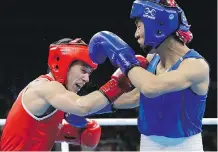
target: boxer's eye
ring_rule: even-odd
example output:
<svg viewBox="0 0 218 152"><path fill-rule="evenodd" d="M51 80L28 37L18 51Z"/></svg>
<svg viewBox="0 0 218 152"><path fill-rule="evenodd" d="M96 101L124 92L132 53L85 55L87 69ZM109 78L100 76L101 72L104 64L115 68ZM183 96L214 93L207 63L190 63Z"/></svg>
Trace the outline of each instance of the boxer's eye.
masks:
<svg viewBox="0 0 218 152"><path fill-rule="evenodd" d="M86 72L86 70L82 69L81 70L84 75Z"/></svg>

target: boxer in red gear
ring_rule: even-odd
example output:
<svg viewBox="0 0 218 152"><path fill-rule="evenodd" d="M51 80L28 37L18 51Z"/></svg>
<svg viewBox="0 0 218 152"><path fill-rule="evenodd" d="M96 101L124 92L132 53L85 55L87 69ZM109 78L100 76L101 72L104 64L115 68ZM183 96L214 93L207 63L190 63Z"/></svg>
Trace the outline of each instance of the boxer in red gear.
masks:
<svg viewBox="0 0 218 152"><path fill-rule="evenodd" d="M70 127L62 124L62 120L64 119L64 113L70 113L82 117L97 112L109 104L114 102L125 90L130 90L129 88L123 89L119 89L119 80L113 81L117 85L110 86L107 82L104 88L106 90L97 90L85 96L80 96L76 94L89 80L90 74L97 68L97 64L92 62L88 54L88 46L80 39L62 39L50 45L49 52L48 63L50 72L37 78L28 84L20 93L9 112L2 134L0 149L2 151L47 151L51 150L56 140L65 132L61 131L70 129ZM89 147L89 146L94 147L98 144L100 137L100 129L99 125L92 121L86 125L85 130L77 132L73 127L71 129L73 136L75 135L82 145ZM68 142L67 136L66 138L61 138ZM126 85L127 88L130 85ZM89 136L91 132L92 136Z"/></svg>
<svg viewBox="0 0 218 152"><path fill-rule="evenodd" d="M75 127L71 127L73 126L67 123L69 122L63 121L63 129L62 127L61 132L55 141L60 142L64 141L75 145L79 145L82 143L83 146L90 147L96 147L100 140L101 129L99 125L95 121L91 120L93 121L89 121L85 127L81 129L82 128ZM116 79L116 82L118 82L119 88L129 88L129 90L124 91L127 92L134 88L130 82L128 78L123 75L120 69L117 69L113 75L112 74L111 80ZM140 55L136 55L137 58L140 62L142 67L146 68L149 63L148 63L147 59ZM91 133L91 137L86 135L90 135L88 134ZM129 87L125 87L125 85L129 85ZM83 130L83 131L81 134L81 130ZM86 128L86 130L83 129ZM85 138L86 136L87 136L87 138ZM93 142L93 144L90 143ZM96 132L95 134L93 133Z"/></svg>

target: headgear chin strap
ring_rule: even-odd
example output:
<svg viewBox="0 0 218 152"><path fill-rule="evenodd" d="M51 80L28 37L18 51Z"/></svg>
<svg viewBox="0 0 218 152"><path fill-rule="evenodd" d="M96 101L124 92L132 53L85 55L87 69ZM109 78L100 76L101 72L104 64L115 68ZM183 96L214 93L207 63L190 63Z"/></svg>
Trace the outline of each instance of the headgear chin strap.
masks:
<svg viewBox="0 0 218 152"><path fill-rule="evenodd" d="M144 30L145 34L144 45L147 46L151 46L152 49L157 47L158 46L168 37L174 33L185 43L190 42L192 38L192 34L189 30L190 26L187 21L183 11L182 9L178 7L174 0L137 0L133 2L132 8L130 16L132 18L137 18L141 19L144 24Z"/></svg>

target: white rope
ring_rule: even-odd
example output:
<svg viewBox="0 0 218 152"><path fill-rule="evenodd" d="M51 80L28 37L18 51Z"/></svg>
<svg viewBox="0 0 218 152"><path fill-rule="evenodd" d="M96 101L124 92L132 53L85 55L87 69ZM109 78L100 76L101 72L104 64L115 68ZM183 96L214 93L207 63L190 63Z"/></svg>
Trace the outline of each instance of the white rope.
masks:
<svg viewBox="0 0 218 152"><path fill-rule="evenodd" d="M100 124L98 125L105 126L133 126L137 125L137 119L135 118L131 119L127 118L129 119L122 118L124 119L91 119L96 121ZM217 125L218 123L218 118L204 118L203 121L203 125ZM69 152L69 144L65 142L64 142L60 144L62 145L61 146L62 152ZM0 119L0 126L1 126L5 124L5 119Z"/></svg>
<svg viewBox="0 0 218 152"><path fill-rule="evenodd" d="M120 119L115 119L104 118L100 119L91 119L96 121L100 124L98 125L105 126L132 126L137 125L137 120L136 118L128 119L130 118L124 119L126 118ZM218 118L204 118L203 121L203 125L217 125L218 123ZM5 119L0 119L0 126L4 125L5 123Z"/></svg>
<svg viewBox="0 0 218 152"><path fill-rule="evenodd" d="M137 125L137 119L133 118L135 119L93 119L91 120L95 120L100 124L98 125L105 126L128 126ZM203 121L203 125L217 125L218 123L218 118L204 118ZM62 152L69 152L69 144L65 142L64 142L60 144L62 145L61 146Z"/></svg>
<svg viewBox="0 0 218 152"><path fill-rule="evenodd" d="M62 142L61 145L61 151L64 152L69 152L69 144L65 142Z"/></svg>
<svg viewBox="0 0 218 152"><path fill-rule="evenodd" d="M95 120L100 124L98 125L105 126L130 126L137 125L137 119L135 118L129 119L128 117L127 119L123 118L124 119L92 119ZM218 123L218 118L204 118L203 121L203 125L217 125Z"/></svg>

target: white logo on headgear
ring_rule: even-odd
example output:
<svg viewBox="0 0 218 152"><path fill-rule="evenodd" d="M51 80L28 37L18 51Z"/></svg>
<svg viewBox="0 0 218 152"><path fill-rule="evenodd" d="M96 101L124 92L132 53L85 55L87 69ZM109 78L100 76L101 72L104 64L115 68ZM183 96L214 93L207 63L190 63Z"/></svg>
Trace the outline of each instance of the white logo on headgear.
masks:
<svg viewBox="0 0 218 152"><path fill-rule="evenodd" d="M64 55L68 54L69 50L67 49L61 49L61 53Z"/></svg>
<svg viewBox="0 0 218 152"><path fill-rule="evenodd" d="M170 13L169 18L171 21L174 17L174 15L172 14L171 15Z"/></svg>
<svg viewBox="0 0 218 152"><path fill-rule="evenodd" d="M150 18L148 19L153 19L154 20L156 16L156 12L155 9L151 9L148 7L146 7L144 11L143 17Z"/></svg>

